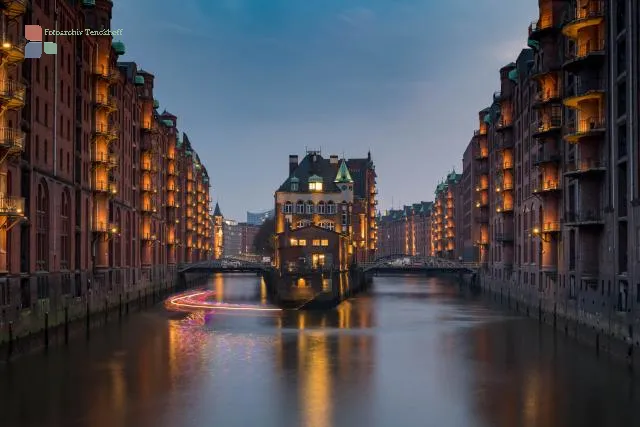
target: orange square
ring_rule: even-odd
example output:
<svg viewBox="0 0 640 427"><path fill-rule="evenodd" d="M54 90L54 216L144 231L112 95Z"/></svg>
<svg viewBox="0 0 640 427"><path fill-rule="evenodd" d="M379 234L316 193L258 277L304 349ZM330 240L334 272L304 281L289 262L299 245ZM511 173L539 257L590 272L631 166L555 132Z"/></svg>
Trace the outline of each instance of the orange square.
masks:
<svg viewBox="0 0 640 427"><path fill-rule="evenodd" d="M43 39L43 31L41 26L37 25L25 25L25 38L30 41L42 41Z"/></svg>

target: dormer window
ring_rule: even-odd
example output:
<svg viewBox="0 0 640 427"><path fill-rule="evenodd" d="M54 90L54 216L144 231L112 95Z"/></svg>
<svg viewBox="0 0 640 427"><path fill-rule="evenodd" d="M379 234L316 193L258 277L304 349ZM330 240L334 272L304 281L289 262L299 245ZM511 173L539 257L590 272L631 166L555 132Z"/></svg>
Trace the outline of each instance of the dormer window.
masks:
<svg viewBox="0 0 640 427"><path fill-rule="evenodd" d="M296 182L291 182L291 191L293 192L297 192L298 190L298 183Z"/></svg>
<svg viewBox="0 0 640 427"><path fill-rule="evenodd" d="M323 182L322 178L316 175L312 175L309 179L309 191L316 192L323 191Z"/></svg>

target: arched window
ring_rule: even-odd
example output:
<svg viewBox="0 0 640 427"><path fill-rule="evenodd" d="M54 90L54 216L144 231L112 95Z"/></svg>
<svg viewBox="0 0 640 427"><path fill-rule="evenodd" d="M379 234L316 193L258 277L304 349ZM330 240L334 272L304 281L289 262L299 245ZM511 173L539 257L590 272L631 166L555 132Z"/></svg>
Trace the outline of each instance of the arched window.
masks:
<svg viewBox="0 0 640 427"><path fill-rule="evenodd" d="M283 213L287 214L293 213L293 204L290 202L286 202L283 206Z"/></svg>
<svg viewBox="0 0 640 427"><path fill-rule="evenodd" d="M335 224L331 221L321 221L319 225L320 227L331 231L335 230Z"/></svg>
<svg viewBox="0 0 640 427"><path fill-rule="evenodd" d="M61 210L61 222L60 245L60 268L63 270L69 270L69 265L71 248L70 247L70 238L71 222L70 215L71 217L70 196L69 192L66 188L62 193Z"/></svg>
<svg viewBox="0 0 640 427"><path fill-rule="evenodd" d="M296 205L296 213L299 214L304 214L304 202L300 201L298 201Z"/></svg>
<svg viewBox="0 0 640 427"><path fill-rule="evenodd" d="M336 206L334 202L333 201L329 201L327 205L327 214L335 214L336 212Z"/></svg>
<svg viewBox="0 0 640 427"><path fill-rule="evenodd" d="M306 214L313 214L314 212L314 206L312 201L307 201L306 206Z"/></svg>
<svg viewBox="0 0 640 427"><path fill-rule="evenodd" d="M324 201L320 201L317 206L317 213L320 214L325 214L326 212L326 206Z"/></svg>
<svg viewBox="0 0 640 427"><path fill-rule="evenodd" d="M38 190L36 204L36 271L47 271L49 266L48 262L49 254L49 196L46 182L43 179L38 186Z"/></svg>
<svg viewBox="0 0 640 427"><path fill-rule="evenodd" d="M309 226L313 223L309 220L301 220L296 223L296 228L300 228Z"/></svg>

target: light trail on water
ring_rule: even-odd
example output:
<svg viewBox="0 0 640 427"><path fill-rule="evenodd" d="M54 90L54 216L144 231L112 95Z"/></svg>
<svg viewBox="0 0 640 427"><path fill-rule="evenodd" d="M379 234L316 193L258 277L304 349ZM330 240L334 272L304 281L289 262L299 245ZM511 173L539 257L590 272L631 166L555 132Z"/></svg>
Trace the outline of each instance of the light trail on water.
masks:
<svg viewBox="0 0 640 427"><path fill-rule="evenodd" d="M168 299L165 304L168 309L179 310L187 310L198 309L202 310L227 311L260 312L280 312L283 310L279 308L260 307L249 305L243 305L215 302L209 300L215 295L215 291L201 291L197 292L191 292L174 297Z"/></svg>

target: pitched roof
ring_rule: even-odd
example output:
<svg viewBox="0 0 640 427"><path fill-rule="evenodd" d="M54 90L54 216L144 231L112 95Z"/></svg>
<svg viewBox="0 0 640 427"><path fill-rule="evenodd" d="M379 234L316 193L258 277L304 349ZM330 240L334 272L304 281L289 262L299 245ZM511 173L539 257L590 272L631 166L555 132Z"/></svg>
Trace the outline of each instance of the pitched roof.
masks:
<svg viewBox="0 0 640 427"><path fill-rule="evenodd" d="M309 178L316 177L323 179L323 192L341 192L334 182L337 172L338 166L330 163L329 159L323 158L320 154L314 153L310 153L305 156L289 178L286 179L277 191L286 192L290 192L290 184L293 177L299 179L299 192L309 192Z"/></svg>
<svg viewBox="0 0 640 427"><path fill-rule="evenodd" d="M218 202L217 201L215 207L214 212L214 216L218 216L222 217L223 216L220 209Z"/></svg>
<svg viewBox="0 0 640 427"><path fill-rule="evenodd" d="M343 159L340 164L340 166L336 177L335 180L336 183L352 183L354 182L351 176L345 160Z"/></svg>

